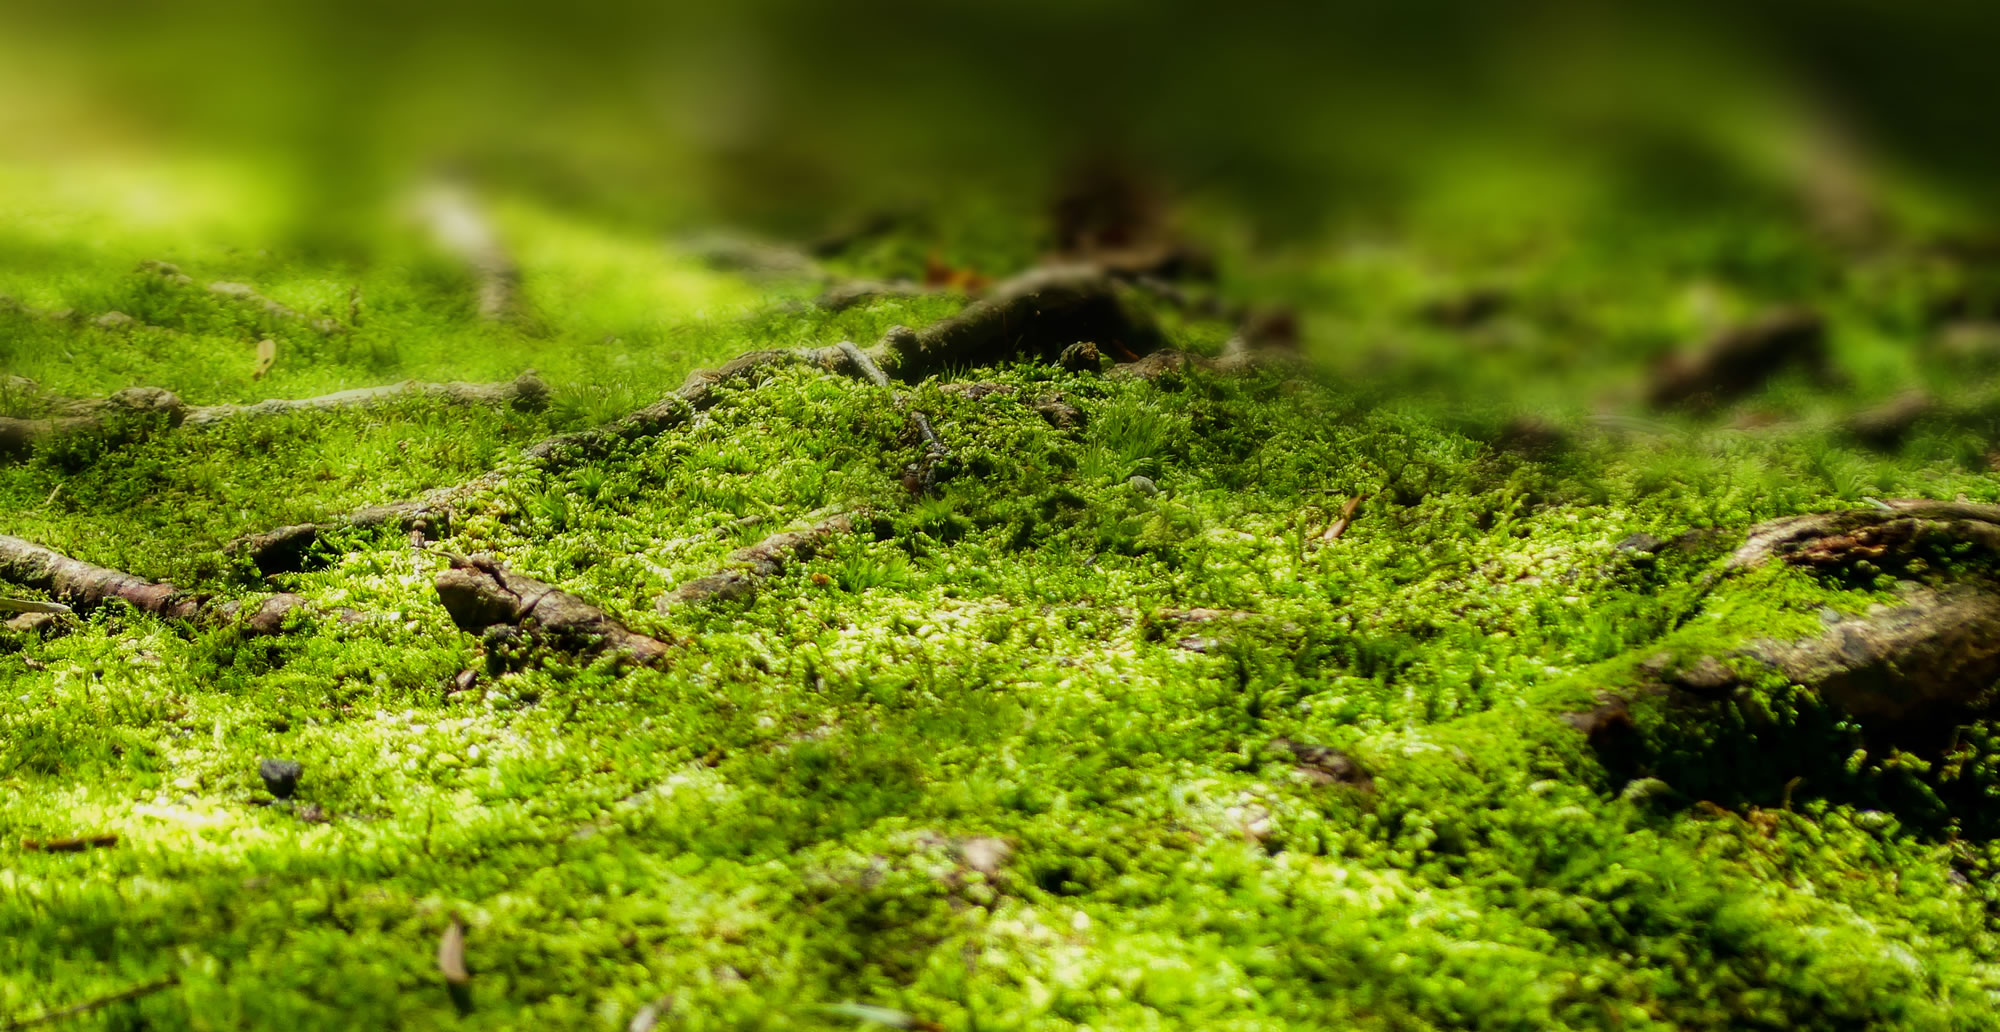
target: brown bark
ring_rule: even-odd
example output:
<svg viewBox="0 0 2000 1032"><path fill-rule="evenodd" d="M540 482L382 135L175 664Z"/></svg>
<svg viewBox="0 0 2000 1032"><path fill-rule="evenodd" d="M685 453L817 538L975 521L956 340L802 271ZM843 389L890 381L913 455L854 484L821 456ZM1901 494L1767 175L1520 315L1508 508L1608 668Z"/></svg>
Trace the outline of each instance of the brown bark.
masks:
<svg viewBox="0 0 2000 1032"><path fill-rule="evenodd" d="M453 559L452 568L438 575L434 582L441 601L457 627L476 634L496 625L537 630L555 647L575 653L616 652L642 665L664 665L673 647L668 643L632 631L599 608L536 579L509 570L488 555Z"/></svg>
<svg viewBox="0 0 2000 1032"><path fill-rule="evenodd" d="M305 602L293 593L268 596L252 610L242 602L182 591L169 582L151 581L120 571L77 560L19 538L0 536L0 579L41 590L76 610L86 611L119 599L143 613L164 619L204 624L238 623L255 634L275 634L281 629L284 616Z"/></svg>

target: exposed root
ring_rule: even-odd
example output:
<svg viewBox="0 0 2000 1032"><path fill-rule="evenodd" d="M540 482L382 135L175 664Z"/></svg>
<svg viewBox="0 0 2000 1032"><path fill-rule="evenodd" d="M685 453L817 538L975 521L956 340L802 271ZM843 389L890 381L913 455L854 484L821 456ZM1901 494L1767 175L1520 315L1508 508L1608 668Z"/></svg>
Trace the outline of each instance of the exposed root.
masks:
<svg viewBox="0 0 2000 1032"><path fill-rule="evenodd" d="M269 596L252 608L236 600L219 600L204 594L183 592L171 583L150 581L122 572L77 560L19 538L0 536L0 579L41 590L78 611L88 611L118 599L151 616L195 624L217 625L238 623L249 632L262 635L279 633L286 615L305 603L302 597L288 593Z"/></svg>
<svg viewBox="0 0 2000 1032"><path fill-rule="evenodd" d="M273 319L300 324L322 334L331 335L345 332L346 327L333 319L307 315L262 294L247 284L224 281L215 281L208 284L205 289L212 294L256 307ZM141 261L141 268L154 272L178 286L192 287L196 282L173 264L152 260Z"/></svg>
<svg viewBox="0 0 2000 1032"><path fill-rule="evenodd" d="M1099 266L1082 265L1042 268L1000 284L956 315L918 331L897 326L886 335L876 357L878 362L899 380L914 381L952 368L997 364L1021 355L1055 361L1065 348L1082 340L1140 355L1157 350L1166 342L1155 322L1119 296L1116 280Z"/></svg>
<svg viewBox="0 0 2000 1032"><path fill-rule="evenodd" d="M655 607L663 613L683 604L717 601L733 601L751 598L764 580L782 573L789 564L808 560L834 538L854 532L854 517L848 514L838 514L804 528L775 534L731 554L725 567L717 572L683 584L659 599Z"/></svg>
<svg viewBox="0 0 2000 1032"><path fill-rule="evenodd" d="M870 280L849 280L836 283L825 290L813 301L816 306L829 311L840 311L881 300L918 297L941 292L911 280L882 281Z"/></svg>
<svg viewBox="0 0 2000 1032"><path fill-rule="evenodd" d="M410 380L383 386L352 389L303 399L272 399L250 404L226 404L188 408L185 422L201 425L232 418L366 406L405 397L434 396L459 404L502 406L524 411L539 411L547 407L550 397L549 387L530 369L512 381L497 383L477 383L457 381L437 383Z"/></svg>
<svg viewBox="0 0 2000 1032"><path fill-rule="evenodd" d="M942 469L951 459L951 455L924 412L912 406L906 396L893 390L889 379L872 358L851 342L843 341L837 346L853 368L878 388L890 390L898 408L906 413L912 427L924 445L925 455L905 470L905 485L913 494L928 495L934 490Z"/></svg>
<svg viewBox="0 0 2000 1032"><path fill-rule="evenodd" d="M1877 565L1899 565L1895 553L1907 553L1912 546L1928 540L1944 543L1970 542L1993 554L2000 554L2000 505L1909 499L1876 503L1872 508L1808 514L1771 521L1751 529L1745 544L1732 555L1726 567L1730 570L1750 568L1774 558L1793 563L1822 568L1863 560L1877 561Z"/></svg>
<svg viewBox="0 0 2000 1032"><path fill-rule="evenodd" d="M575 653L615 652L641 665L663 665L672 651L670 644L632 631L599 608L547 584L505 568L489 555L452 559L452 568L438 575L434 582L441 601L457 627L478 634L496 626L537 631L556 648Z"/></svg>
<svg viewBox="0 0 2000 1032"><path fill-rule="evenodd" d="M77 433L98 433L124 438L149 427L211 424L229 419L368 406L404 397L433 396L460 404L504 406L524 411L537 411L547 406L551 391L531 370L510 382L490 383L406 381L384 386L354 389L303 399L273 399L247 404L189 405L171 391L152 387L127 388L99 401L68 400L58 405L55 414L42 418L0 418L0 457L19 458L30 454L51 439Z"/></svg>
<svg viewBox="0 0 2000 1032"><path fill-rule="evenodd" d="M520 459L555 472L598 458L621 442L656 436L687 425L694 415L722 401L723 389L751 382L782 368L804 364L828 369L844 362L835 348L752 351L716 369L694 371L678 390L655 403L598 428L561 434L525 447ZM265 575L304 569L315 546L326 533L347 528L371 529L384 526L430 538L448 536L454 514L467 502L503 485L517 470L503 467L462 483L429 491L417 499L366 508L333 520L282 527L237 538L223 548L227 554L247 558Z"/></svg>

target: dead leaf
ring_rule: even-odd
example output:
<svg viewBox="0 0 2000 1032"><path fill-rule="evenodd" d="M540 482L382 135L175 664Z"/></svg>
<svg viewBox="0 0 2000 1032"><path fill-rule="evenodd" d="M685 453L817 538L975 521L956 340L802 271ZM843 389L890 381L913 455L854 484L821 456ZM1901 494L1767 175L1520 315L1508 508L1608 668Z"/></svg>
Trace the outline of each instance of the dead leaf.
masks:
<svg viewBox="0 0 2000 1032"><path fill-rule="evenodd" d="M277 349L275 340L271 338L264 338L257 343L256 360L252 375L253 379L260 379L270 371L275 363Z"/></svg>

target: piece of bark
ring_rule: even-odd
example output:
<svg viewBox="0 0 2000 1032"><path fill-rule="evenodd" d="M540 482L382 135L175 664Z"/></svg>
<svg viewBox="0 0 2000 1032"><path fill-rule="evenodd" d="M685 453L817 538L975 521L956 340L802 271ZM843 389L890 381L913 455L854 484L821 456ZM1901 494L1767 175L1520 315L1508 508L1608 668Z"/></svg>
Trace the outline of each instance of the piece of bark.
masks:
<svg viewBox="0 0 2000 1032"><path fill-rule="evenodd" d="M780 574L791 564L808 560L834 538L854 531L854 516L840 513L804 528L773 534L754 544L733 552L721 570L681 585L659 599L655 608L664 613L684 604L716 601L733 601L751 598L763 581Z"/></svg>
<svg viewBox="0 0 2000 1032"><path fill-rule="evenodd" d="M238 623L249 633L263 635L278 633L287 614L305 602L297 594L268 595L252 610L242 602L182 591L169 582L156 582L77 560L19 538L0 536L0 579L39 589L77 610L87 612L116 598L153 617L210 625Z"/></svg>
<svg viewBox="0 0 2000 1032"><path fill-rule="evenodd" d="M1719 334L1694 353L1670 356L1656 368L1646 391L1647 401L1656 407L1686 406L1704 408L1750 393L1786 367L1798 366L1823 379L1830 373L1824 320L1816 313L1802 309L1786 309Z"/></svg>
<svg viewBox="0 0 2000 1032"><path fill-rule="evenodd" d="M445 608L457 626L470 633L482 633L495 626L537 629L551 645L568 652L590 654L608 651L618 653L641 665L664 665L673 647L667 643L632 631L598 607L540 581L507 569L490 556L481 555L468 558L453 557L451 568L436 576L435 587Z"/></svg>

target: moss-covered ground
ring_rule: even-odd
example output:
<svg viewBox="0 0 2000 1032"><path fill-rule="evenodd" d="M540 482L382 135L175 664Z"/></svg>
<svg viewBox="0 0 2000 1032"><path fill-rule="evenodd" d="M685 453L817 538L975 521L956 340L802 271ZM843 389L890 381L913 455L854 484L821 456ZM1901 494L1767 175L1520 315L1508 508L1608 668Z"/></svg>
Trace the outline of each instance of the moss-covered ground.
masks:
<svg viewBox="0 0 2000 1032"><path fill-rule="evenodd" d="M1974 349L1937 350L1936 310L1986 289L1960 261L1915 243L1842 251L1774 213L1563 234L1414 228L1262 257L1247 244L1222 247L1223 297L1295 304L1322 375L1184 373L1146 382L1024 363L966 370L910 391L958 459L936 497L912 498L900 476L919 451L890 399L864 382L798 369L732 392L702 420L558 476L514 457L527 442L608 421L749 348L861 341L956 312L956 297L886 300L835 314L808 304L817 282L753 277L525 198L493 209L522 264L525 316L496 325L476 318L470 275L392 232L366 260L285 249L225 170L189 169L167 208L130 182L9 174L0 242L0 368L62 396L160 385L197 404L302 396L405 379L501 380L537 368L556 402L533 414L423 401L58 442L0 470L0 529L83 559L221 594L295 591L311 604L279 637L171 625L109 606L51 636L0 634L0 1026L171 977L175 985L73 1019L101 1028L822 1028L874 1022L953 1029L1985 1029L2000 1021L2000 905L1975 813L1993 773L1981 733L1946 759L1855 753L1777 685L1780 733L1690 729L1693 752L1628 781L1561 720L1657 651L1812 630L1822 607L1861 612L1877 591L1775 570L1698 586L1756 520L1894 496L2000 501L1987 458L1999 417ZM450 623L431 585L448 552L487 552L679 647L668 670L485 646ZM1810 303L1829 317L1835 381L1786 374L1710 416L1644 412L1633 405L1650 360L1775 303ZM234 536L398 500L498 468L510 474L433 548L359 531L327 547L322 568L264 582L220 550ZM850 250L834 267L873 278L921 274L925 255L1004 275L1044 246L1034 219L937 217ZM738 602L655 611L653 599L771 531L862 508L880 519ZM1917 386L1951 406L1894 451L1869 450L1841 433L1838 416ZM353 329L328 336L137 267L171 260L199 282L233 280ZM1504 289L1506 308L1472 328L1426 322L1424 304L1477 289ZM1372 773L1373 789L1329 782L1277 740L1343 749ZM1232 327L1163 311L1177 345L1214 354ZM454 990L438 970L439 941L458 921L471 979ZM297 796L274 801L257 771L272 756L301 762ZM1054 392L1088 419L1059 429L1028 404ZM1653 555L1619 543L1719 528ZM24 846L97 834L116 844L73 853ZM38 415L48 399L14 390L0 415ZM1352 495L1368 497L1337 541L1322 533ZM271 373L252 378L263 338L278 342Z"/></svg>

